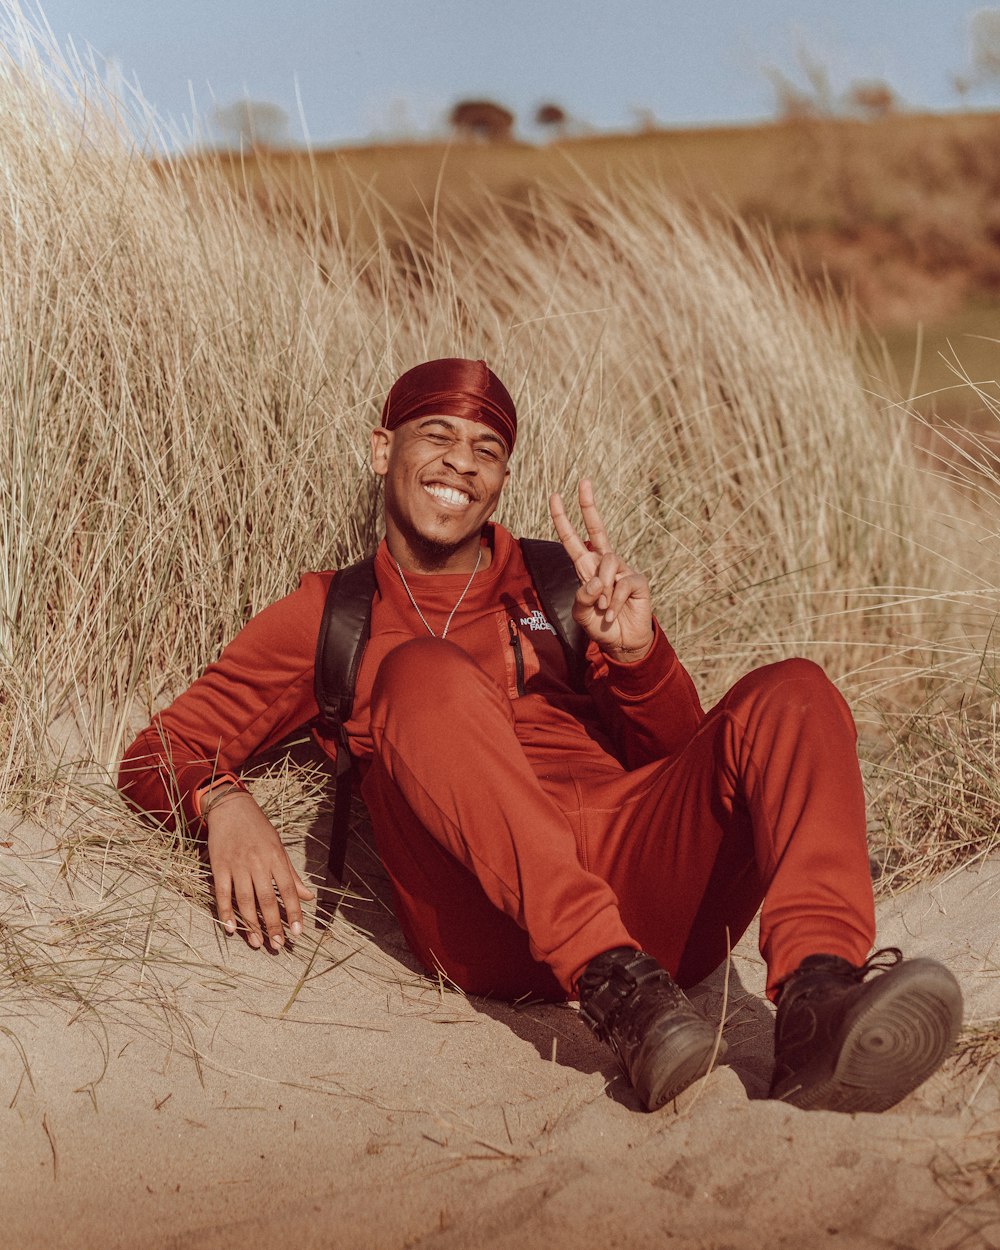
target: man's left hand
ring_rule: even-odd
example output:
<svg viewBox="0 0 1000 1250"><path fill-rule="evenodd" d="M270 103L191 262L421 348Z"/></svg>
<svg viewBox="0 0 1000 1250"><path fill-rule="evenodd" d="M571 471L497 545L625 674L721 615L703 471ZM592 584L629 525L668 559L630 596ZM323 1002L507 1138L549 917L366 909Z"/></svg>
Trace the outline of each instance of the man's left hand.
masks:
<svg viewBox="0 0 1000 1250"><path fill-rule="evenodd" d="M559 494L550 496L550 511L557 535L573 562L581 584L574 601L573 616L585 632L611 659L629 664L645 657L653 643L652 606L648 581L643 575L633 570L614 552L595 501L591 482L585 478L579 485L579 503L589 540L585 544L571 523Z"/></svg>

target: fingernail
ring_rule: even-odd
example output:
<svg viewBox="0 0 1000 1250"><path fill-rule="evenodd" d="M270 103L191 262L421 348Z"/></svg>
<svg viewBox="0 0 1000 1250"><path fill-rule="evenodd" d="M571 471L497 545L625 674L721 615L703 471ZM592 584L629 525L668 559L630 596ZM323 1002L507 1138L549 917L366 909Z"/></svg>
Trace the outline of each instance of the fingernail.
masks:
<svg viewBox="0 0 1000 1250"><path fill-rule="evenodd" d="M252 948L259 949L261 945L261 939L257 934L253 933L249 935L248 941Z"/></svg>
<svg viewBox="0 0 1000 1250"><path fill-rule="evenodd" d="M271 935L270 941L273 949L277 950L284 946L284 938L279 935Z"/></svg>
<svg viewBox="0 0 1000 1250"><path fill-rule="evenodd" d="M293 936L299 936L302 932L302 924L298 921L294 921L291 926L291 932Z"/></svg>
<svg viewBox="0 0 1000 1250"><path fill-rule="evenodd" d="M235 931L235 922L232 920L228 920L224 922L224 929L227 934L232 935Z"/></svg>

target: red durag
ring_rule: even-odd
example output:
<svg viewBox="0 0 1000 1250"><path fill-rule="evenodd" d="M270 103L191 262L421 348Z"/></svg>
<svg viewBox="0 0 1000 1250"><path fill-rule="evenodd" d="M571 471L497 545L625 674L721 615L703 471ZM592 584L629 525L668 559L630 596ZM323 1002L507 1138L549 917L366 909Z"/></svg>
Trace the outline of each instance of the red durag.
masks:
<svg viewBox="0 0 1000 1250"><path fill-rule="evenodd" d="M482 423L494 431L503 440L509 455L515 444L517 419L514 402L502 382L483 361L458 358L441 358L417 365L400 376L390 390L382 410L381 425L391 430L409 421L431 415L452 416Z"/></svg>

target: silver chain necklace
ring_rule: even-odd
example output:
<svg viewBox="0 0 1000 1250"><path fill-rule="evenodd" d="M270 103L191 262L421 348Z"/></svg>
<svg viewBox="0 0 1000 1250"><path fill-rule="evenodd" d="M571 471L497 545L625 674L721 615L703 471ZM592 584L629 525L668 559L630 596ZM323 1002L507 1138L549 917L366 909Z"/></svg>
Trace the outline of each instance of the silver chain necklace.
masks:
<svg viewBox="0 0 1000 1250"><path fill-rule="evenodd" d="M445 639L454 616L469 590L480 565L482 557L482 546L480 546L475 566L466 585L450 613L440 637ZM402 583L412 605L426 628L432 637L438 637L425 618L411 591L399 562L394 559Z"/></svg>

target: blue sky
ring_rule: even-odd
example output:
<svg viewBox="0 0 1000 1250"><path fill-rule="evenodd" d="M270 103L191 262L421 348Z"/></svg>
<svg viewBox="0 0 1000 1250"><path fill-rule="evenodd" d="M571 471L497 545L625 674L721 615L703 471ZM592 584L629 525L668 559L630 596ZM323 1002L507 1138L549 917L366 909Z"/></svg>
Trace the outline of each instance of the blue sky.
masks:
<svg viewBox="0 0 1000 1250"><path fill-rule="evenodd" d="M538 102L552 100L595 129L632 129L639 108L667 127L749 121L774 116L774 92L768 66L803 86L800 51L825 68L835 93L857 80L885 79L908 107L937 110L959 107L952 80L969 68L968 22L980 5L956 0L143 0L141 0L43 0L42 7L61 45L71 36L81 50L89 45L137 82L160 116L186 131L194 105L204 120L215 107L246 97L278 103L290 116L289 137L301 142L305 132L316 146L364 140L402 129L418 134L432 132L455 100L470 96L494 98L516 112L524 135ZM971 93L968 105L1000 108L1000 87Z"/></svg>

